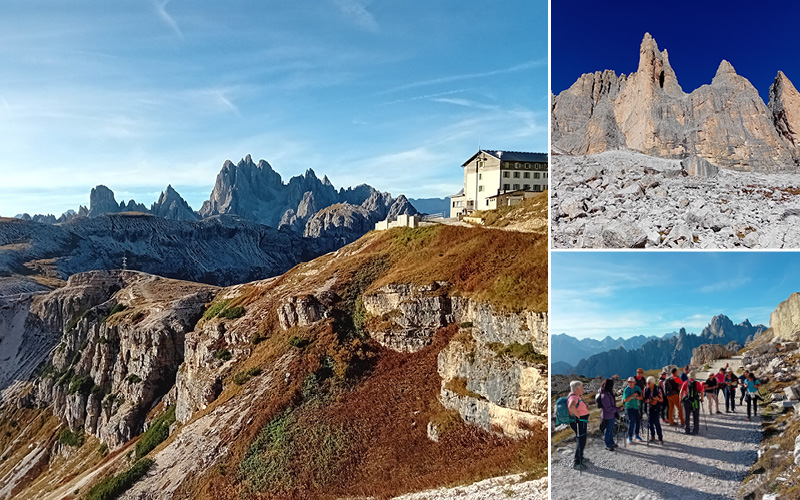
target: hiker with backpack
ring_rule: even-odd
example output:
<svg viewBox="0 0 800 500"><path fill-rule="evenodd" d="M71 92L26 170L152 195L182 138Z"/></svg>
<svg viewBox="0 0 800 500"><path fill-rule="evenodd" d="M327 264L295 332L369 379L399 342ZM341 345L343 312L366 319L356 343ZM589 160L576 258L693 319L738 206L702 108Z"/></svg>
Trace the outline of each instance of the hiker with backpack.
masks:
<svg viewBox="0 0 800 500"><path fill-rule="evenodd" d="M671 372L671 377L667 378L665 382L665 394L667 398L668 410L669 418L668 416L669 425L672 426L678 425L674 420L675 409L677 408L681 426L684 426L684 418L683 407L681 404L679 395L682 382L677 374L678 370L677 368L673 368Z"/></svg>
<svg viewBox="0 0 800 500"><path fill-rule="evenodd" d="M659 416L663 402L663 394L660 387L656 383L656 379L651 376L647 378L647 386L644 391L643 397L645 402L647 403L649 435L649 441L654 441L657 434L660 445L663 444L663 435Z"/></svg>
<svg viewBox="0 0 800 500"><path fill-rule="evenodd" d="M703 397L702 386L695 378L697 373L690 372L687 380L681 387L680 394L680 398L683 404L685 415L685 434L699 434L699 420L700 406L703 402ZM693 419L693 428L690 432L690 423Z"/></svg>
<svg viewBox="0 0 800 500"><path fill-rule="evenodd" d="M613 390L614 380L610 378L604 381L598 393L596 400L601 409L601 417L604 423L604 443L608 451L614 451L617 445L614 441L614 427L616 416L620 412L620 408L616 406L616 398Z"/></svg>
<svg viewBox="0 0 800 500"><path fill-rule="evenodd" d="M747 392L746 383L748 379L749 372L748 370L744 370L742 375L738 377L740 389L740 400L739 405L742 406Z"/></svg>
<svg viewBox="0 0 800 500"><path fill-rule="evenodd" d="M638 368L635 378L635 383L639 390L643 394L647 384L644 376L644 372L643 368ZM639 417L639 429L643 428L643 420L644 416L647 412L647 406L644 400L640 400Z"/></svg>
<svg viewBox="0 0 800 500"><path fill-rule="evenodd" d="M663 399L660 406L661 408L660 414L661 420L664 424L668 423L667 416L667 407L668 407L666 394L665 389L665 383L667 379L667 371L661 371L659 380L658 384L662 394Z"/></svg>
<svg viewBox="0 0 800 500"><path fill-rule="evenodd" d="M623 390L623 402L628 422L627 443L632 443L634 436L638 441L642 441L640 434L640 403L643 398L640 388L636 384L636 379L630 376L627 382L628 386Z"/></svg>
<svg viewBox="0 0 800 500"><path fill-rule="evenodd" d="M736 389L739 383L738 379L733 372L729 367L726 374L725 383L727 388L726 397L726 413L735 413L735 407Z"/></svg>
<svg viewBox="0 0 800 500"><path fill-rule="evenodd" d="M716 403L716 412L721 413L719 410L719 403L717 395L719 386L718 380L716 374L711 373L706 381L705 386L706 391L705 391L708 401L709 414L713 414L713 403Z"/></svg>
<svg viewBox="0 0 800 500"><path fill-rule="evenodd" d="M763 400L763 399L758 392L758 388L761 386L761 382L756 378L754 373L750 372L747 375L747 379L745 383L745 386L747 393L745 398L747 403L747 415L746 420L750 421L751 407L751 403L753 410L753 417L757 417L757 400Z"/></svg>
<svg viewBox="0 0 800 500"><path fill-rule="evenodd" d="M571 393L567 396L567 408L574 421L569 424L575 433L577 443L573 467L578 470L583 470L585 467L583 454L587 438L589 411L588 407L581 397L584 391L583 385L582 381L574 380L570 382Z"/></svg>

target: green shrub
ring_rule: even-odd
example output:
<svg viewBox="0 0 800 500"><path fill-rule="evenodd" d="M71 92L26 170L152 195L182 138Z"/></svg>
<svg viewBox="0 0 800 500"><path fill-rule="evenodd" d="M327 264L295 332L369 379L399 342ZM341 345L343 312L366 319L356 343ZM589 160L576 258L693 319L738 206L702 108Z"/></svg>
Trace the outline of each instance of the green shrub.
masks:
<svg viewBox="0 0 800 500"><path fill-rule="evenodd" d="M261 369L257 367L253 367L246 371L239 372L234 375L233 381L238 385L243 385L253 377L261 374Z"/></svg>
<svg viewBox="0 0 800 500"><path fill-rule="evenodd" d="M169 427L176 421L175 412L175 407L174 405L169 408L160 416L152 422L148 429L140 438L135 447L136 457L138 459L142 458L162 442L169 436Z"/></svg>
<svg viewBox="0 0 800 500"><path fill-rule="evenodd" d="M81 352L76 352L73 356L71 361L70 364L70 365L74 365L78 363L80 360L81 356Z"/></svg>
<svg viewBox="0 0 800 500"><path fill-rule="evenodd" d="M84 434L80 431L76 432L72 432L68 427L62 430L59 436L59 442L64 445L74 447L79 447L83 445L85 440Z"/></svg>
<svg viewBox="0 0 800 500"><path fill-rule="evenodd" d="M534 364L540 364L547 363L547 355L536 352L531 343L521 344L517 342L513 342L512 344L505 344L498 342L494 342L486 345L495 352L499 356L510 356Z"/></svg>
<svg viewBox="0 0 800 500"><path fill-rule="evenodd" d="M71 378L68 394L72 394L79 393L83 395L88 395L92 389L95 385L93 380L90 375L75 375Z"/></svg>
<svg viewBox="0 0 800 500"><path fill-rule="evenodd" d="M42 378L46 378L54 375L55 373L55 369L52 363L48 363L44 368L41 373L40 377Z"/></svg>
<svg viewBox="0 0 800 500"><path fill-rule="evenodd" d="M245 311L244 307L240 306L234 306L236 307L227 308L223 309L219 314L219 316L228 319L236 319L241 317L244 315Z"/></svg>
<svg viewBox="0 0 800 500"><path fill-rule="evenodd" d="M293 347L300 349L304 348L305 347L310 344L309 340L295 336L290 339L289 344Z"/></svg>
<svg viewBox="0 0 800 500"><path fill-rule="evenodd" d="M214 355L216 359L223 360L221 361L226 361L230 360L232 356L229 350L222 348L216 351Z"/></svg>
<svg viewBox="0 0 800 500"><path fill-rule="evenodd" d="M109 451L108 446L106 443L102 443L98 450L98 454L102 457L103 457L107 456Z"/></svg>
<svg viewBox="0 0 800 500"><path fill-rule="evenodd" d="M142 379L136 374L129 374L125 380L129 383L134 384L142 382Z"/></svg>
<svg viewBox="0 0 800 500"><path fill-rule="evenodd" d="M109 317L113 315L123 311L128 307L121 303L117 303L111 310L108 315Z"/></svg>
<svg viewBox="0 0 800 500"><path fill-rule="evenodd" d="M468 321L466 322L462 322L460 325L461 328L469 328L473 327L473 322Z"/></svg>
<svg viewBox="0 0 800 500"><path fill-rule="evenodd" d="M218 316L226 307L230 301L230 299L226 299L210 304L206 310L203 315L203 319L207 320Z"/></svg>
<svg viewBox="0 0 800 500"><path fill-rule="evenodd" d="M137 461L126 471L120 474L106 478L90 489L84 500L111 500L115 499L130 488L141 478L145 475L155 462L150 459L142 459Z"/></svg>
<svg viewBox="0 0 800 500"><path fill-rule="evenodd" d="M62 385L67 383L71 380L74 375L74 371L72 368L68 368L68 369L64 371L57 374L56 383L58 385Z"/></svg>

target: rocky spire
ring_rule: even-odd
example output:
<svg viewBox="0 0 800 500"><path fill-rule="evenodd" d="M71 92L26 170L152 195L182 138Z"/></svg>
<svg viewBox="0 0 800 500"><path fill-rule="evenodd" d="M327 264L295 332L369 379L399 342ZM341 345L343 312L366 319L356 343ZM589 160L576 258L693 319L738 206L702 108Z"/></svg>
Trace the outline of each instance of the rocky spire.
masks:
<svg viewBox="0 0 800 500"><path fill-rule="evenodd" d="M782 71L778 71L777 75L769 91L769 102L768 107L771 113L776 129L781 136L788 141L796 148L800 147L800 95L792 83ZM795 157L800 155L795 151Z"/></svg>

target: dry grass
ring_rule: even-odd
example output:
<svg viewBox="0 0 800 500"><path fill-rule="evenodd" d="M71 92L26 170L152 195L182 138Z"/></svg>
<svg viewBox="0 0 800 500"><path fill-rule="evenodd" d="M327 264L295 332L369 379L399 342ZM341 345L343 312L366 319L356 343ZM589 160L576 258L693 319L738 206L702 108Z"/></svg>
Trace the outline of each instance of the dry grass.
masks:
<svg viewBox="0 0 800 500"><path fill-rule="evenodd" d="M531 230L537 230L546 232L547 228L546 223L548 216L547 191L544 191L513 206L503 206L493 210L479 211L473 212L472 217L484 219L484 225L488 227L503 228L511 226L523 228L530 227Z"/></svg>

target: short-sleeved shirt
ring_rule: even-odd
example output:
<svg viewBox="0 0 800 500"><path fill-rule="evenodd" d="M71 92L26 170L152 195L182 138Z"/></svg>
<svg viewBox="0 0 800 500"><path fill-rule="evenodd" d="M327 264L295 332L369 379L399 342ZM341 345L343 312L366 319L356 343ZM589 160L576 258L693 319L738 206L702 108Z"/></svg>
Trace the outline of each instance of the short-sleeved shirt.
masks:
<svg viewBox="0 0 800 500"><path fill-rule="evenodd" d="M707 380L706 387L710 390L716 389L719 383L716 377L716 376L712 377L711 377Z"/></svg>
<svg viewBox="0 0 800 500"><path fill-rule="evenodd" d="M715 376L719 384L723 384L725 379L725 375L724 372L717 372Z"/></svg>
<svg viewBox="0 0 800 500"><path fill-rule="evenodd" d="M705 390L705 385L698 381L697 380L693 381L697 384L697 390L698 394L703 393ZM681 387L681 392L686 394L688 396L689 392L688 391L688 387L690 382L688 379Z"/></svg>
<svg viewBox="0 0 800 500"><path fill-rule="evenodd" d="M684 382L686 382L688 380L688 376L685 372L680 375L680 379Z"/></svg>
<svg viewBox="0 0 800 500"><path fill-rule="evenodd" d="M635 393L641 394L642 392L640 388L636 384L632 388L629 386L624 389L623 394L623 400L627 399L627 398ZM640 400L636 399L632 399L624 403L625 409L639 409Z"/></svg>
<svg viewBox="0 0 800 500"><path fill-rule="evenodd" d="M568 407L574 406L577 412L580 417L588 416L590 412L587 405L578 395L571 393L568 396Z"/></svg>
<svg viewBox="0 0 800 500"><path fill-rule="evenodd" d="M756 379L752 381L748 379L745 383L746 388L748 393L755 393L759 390L758 389L755 384L760 384L760 382Z"/></svg>

